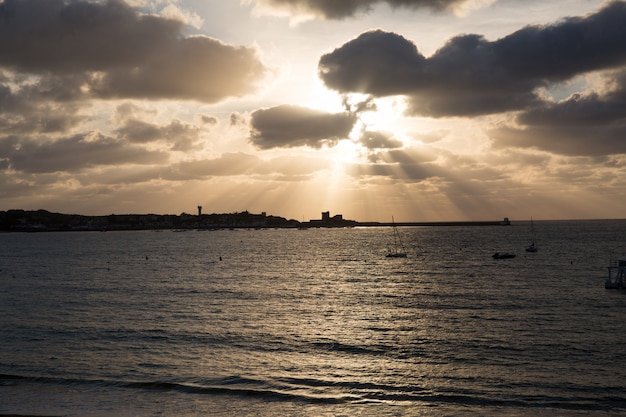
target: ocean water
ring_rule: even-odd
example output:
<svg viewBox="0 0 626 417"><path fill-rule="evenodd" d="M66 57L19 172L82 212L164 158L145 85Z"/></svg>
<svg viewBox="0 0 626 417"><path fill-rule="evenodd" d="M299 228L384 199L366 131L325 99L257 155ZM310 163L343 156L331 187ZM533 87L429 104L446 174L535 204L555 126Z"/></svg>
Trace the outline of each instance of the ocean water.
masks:
<svg viewBox="0 0 626 417"><path fill-rule="evenodd" d="M472 227L398 227L408 252L407 259L384 257L393 238L391 228L230 230L212 231L18 233L0 234L0 414L63 416L509 416L626 416L626 292L603 289L607 266L612 259L626 259L626 221L535 221L539 253L524 253L532 237L529 222L514 222L512 226ZM517 258L495 260L490 256L497 251L516 252Z"/></svg>

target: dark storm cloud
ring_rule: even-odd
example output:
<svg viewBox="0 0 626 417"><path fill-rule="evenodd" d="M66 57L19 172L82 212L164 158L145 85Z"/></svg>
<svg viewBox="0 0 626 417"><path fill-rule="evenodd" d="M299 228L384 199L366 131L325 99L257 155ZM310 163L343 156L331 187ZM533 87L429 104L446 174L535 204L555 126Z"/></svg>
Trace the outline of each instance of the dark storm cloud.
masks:
<svg viewBox="0 0 626 417"><path fill-rule="evenodd" d="M86 135L78 135L53 141L20 140L14 137L0 138L0 160L8 161L8 168L17 171L32 173L70 172L96 166L116 165L126 163L139 164L146 164L161 163L167 161L167 153L147 150L141 147L98 134L90 134Z"/></svg>
<svg viewBox="0 0 626 417"><path fill-rule="evenodd" d="M427 8L433 10L438 10L451 9L458 5L469 2L467 0L258 0L256 2L287 10L294 14L311 14L323 19L343 19L355 16L362 13L367 12L376 5L381 4L386 4L393 8L403 8L412 9Z"/></svg>
<svg viewBox="0 0 626 417"><path fill-rule="evenodd" d="M278 147L289 147L308 146L314 148L319 148L325 144L331 145L339 140L347 137L356 122L356 115L347 112L339 113L329 113L298 106L283 105L275 107L258 110L251 114L251 142L260 148L266 149Z"/></svg>
<svg viewBox="0 0 626 417"><path fill-rule="evenodd" d="M5 0L0 6L0 66L15 72L62 77L81 75L84 79L79 90L81 94L107 98L191 99L208 102L217 102L228 97L239 96L255 91L267 71L253 49L228 45L214 39L202 36L186 37L182 35L183 24L175 20L141 14L121 0L111 0L101 3L82 1L45 0Z"/></svg>
<svg viewBox="0 0 626 417"><path fill-rule="evenodd" d="M501 39L492 42L479 35L462 35L451 39L431 57L425 58L413 43L399 35L379 30L365 33L320 58L318 73L327 86L344 93L357 92L377 96L406 95L410 101L409 113L432 116L466 116L488 114L521 109L540 104L541 100L536 94L536 90L590 71L611 69L626 64L626 2L613 2L597 13L581 18L570 18L549 26L529 26Z"/></svg>

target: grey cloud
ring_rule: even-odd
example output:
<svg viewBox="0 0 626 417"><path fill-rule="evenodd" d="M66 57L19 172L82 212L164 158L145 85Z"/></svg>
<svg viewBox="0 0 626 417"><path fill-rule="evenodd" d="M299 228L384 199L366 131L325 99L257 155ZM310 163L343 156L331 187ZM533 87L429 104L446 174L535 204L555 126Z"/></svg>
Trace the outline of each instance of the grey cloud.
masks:
<svg viewBox="0 0 626 417"><path fill-rule="evenodd" d="M492 42L479 35L462 35L451 39L431 57L425 58L413 43L399 35L379 30L365 33L320 58L318 73L327 86L344 93L357 92L378 96L405 95L409 98L410 113L433 116L469 116L523 109L540 104L541 100L536 94L537 88L563 81L587 72L615 68L626 64L626 2L614 2L592 15L581 18L570 18L551 25L526 27L503 38Z"/></svg>
<svg viewBox="0 0 626 417"><path fill-rule="evenodd" d="M529 26L493 43L495 53L504 68L514 76L524 79L535 79L564 80L581 73L621 66L626 63L626 1L613 1L596 13L585 17L572 17L548 26Z"/></svg>
<svg viewBox="0 0 626 417"><path fill-rule="evenodd" d="M53 78L45 76L35 82L29 83L18 87L8 82L0 85L0 132L6 134L59 133L64 133L69 131L79 123L84 120L85 116L79 114L80 105L71 101L70 97L75 97L76 83L72 77L63 77L69 80L63 86Z"/></svg>
<svg viewBox="0 0 626 417"><path fill-rule="evenodd" d="M604 125L618 122L623 119L626 114L626 89L618 92L614 92L603 95L593 92L586 95L576 94L563 101L555 103L548 103L528 110L518 116L517 120L521 125L534 126L583 126Z"/></svg>
<svg viewBox="0 0 626 417"><path fill-rule="evenodd" d="M150 15L143 15L120 0L110 0L101 3L81 1L45 0L7 0L0 4L0 66L15 71L57 78L57 90L69 83L69 77L82 77L81 83L69 84L80 89L74 91L77 97L122 98L181 99L215 102L231 97L238 97L255 91L267 72L254 49L227 45L215 39L202 36L186 37L182 35L183 24L178 21Z"/></svg>
<svg viewBox="0 0 626 417"><path fill-rule="evenodd" d="M201 118L202 123L208 125L213 126L218 124L219 123L219 119L217 117L213 116L206 115L202 115Z"/></svg>
<svg viewBox="0 0 626 417"><path fill-rule="evenodd" d="M85 117L74 113L70 110L51 105L49 106L41 106L26 113L23 112L18 114L12 113L5 113L0 116L0 133L7 135L52 134L69 132L81 122L85 120Z"/></svg>
<svg viewBox="0 0 626 417"><path fill-rule="evenodd" d="M115 68L139 65L148 57L157 53L162 45L168 45L176 42L182 27L182 22L146 15L139 15L122 0L111 0L101 3L82 1L47 0L5 0L0 6L0 17L3 23L0 27L0 64L16 69L34 73L47 72L57 72L104 71Z"/></svg>
<svg viewBox="0 0 626 417"><path fill-rule="evenodd" d="M247 121L245 116L243 114L236 112L234 112L230 114L230 126L241 126L246 125Z"/></svg>
<svg viewBox="0 0 626 417"><path fill-rule="evenodd" d="M128 67L109 71L91 85L96 96L107 98L130 97L150 99L188 99L214 103L229 97L239 97L255 91L268 71L258 58L254 49L228 45L212 38L197 36L179 40L177 44L159 50L158 54L150 57L134 68Z"/></svg>
<svg viewBox="0 0 626 417"><path fill-rule="evenodd" d="M167 161L167 154L156 151L150 151L140 147L99 134L84 134L52 141L21 140L11 137L0 139L0 159L8 160L10 169L32 173L69 172L96 166L116 165L128 163L143 164L161 163Z"/></svg>
<svg viewBox="0 0 626 417"><path fill-rule="evenodd" d="M0 134L5 135L21 135L44 134L66 134L87 118L77 113L78 109L68 108L62 106L52 105L41 105L19 113L7 112L0 115Z"/></svg>
<svg viewBox="0 0 626 417"><path fill-rule="evenodd" d="M496 147L507 146L525 148L535 148L566 155L594 156L626 153L626 118L626 71L618 73L610 73L606 82L614 87L601 94L594 92L586 94L575 94L568 98L559 102L547 102L519 114L515 126L504 126L491 130L489 134Z"/></svg>
<svg viewBox="0 0 626 417"><path fill-rule="evenodd" d="M373 7L378 4L386 4L393 8L399 8L414 9L425 8L438 11L447 9L451 9L458 5L469 2L469 0L257 0L257 3L263 4L287 10L294 14L311 14L323 19L343 19L355 16L369 11Z"/></svg>
<svg viewBox="0 0 626 417"><path fill-rule="evenodd" d="M369 149L397 148L403 147L403 143L399 140L395 139L387 134L382 132L372 131L364 131L358 141L364 146Z"/></svg>
<svg viewBox="0 0 626 417"><path fill-rule="evenodd" d="M577 94L560 103L550 103L540 107L535 108L521 114L516 120L521 124L527 126L587 126L608 123L623 118L625 109L624 102L619 106L615 106L601 99L595 92L585 97L583 97Z"/></svg>
<svg viewBox="0 0 626 417"><path fill-rule="evenodd" d="M344 93L353 92L367 93L376 96L385 96L406 93L427 85L426 74L427 59L417 50L417 46L398 34L377 30L364 33L332 52L321 57L319 64L319 74L327 86Z"/></svg>
<svg viewBox="0 0 626 417"><path fill-rule="evenodd" d="M329 113L298 106L283 105L275 107L258 110L251 114L251 141L260 148L267 149L277 147L290 147L307 146L315 148L319 148L325 144L332 145L340 139L346 138L352 129L356 121L355 115L347 112L341 113Z"/></svg>
<svg viewBox="0 0 626 417"><path fill-rule="evenodd" d="M406 165L420 164L427 162L433 162L437 157L431 149L407 148L409 149L394 149L387 151L384 160L389 163L394 163Z"/></svg>
<svg viewBox="0 0 626 417"><path fill-rule="evenodd" d="M525 148L535 148L565 155L585 155L594 156L626 153L626 122L613 125L601 126L535 126L522 128L508 127L502 127L487 132L494 143L495 147L507 146Z"/></svg>
<svg viewBox="0 0 626 417"><path fill-rule="evenodd" d="M164 141L172 146L172 150L187 151L195 149L195 145L200 139L200 135L201 129L195 126L184 123L178 120L173 120L170 124L162 126L155 125L141 120L133 119L128 119L123 127L116 130L119 137L132 143L148 143L158 141Z"/></svg>

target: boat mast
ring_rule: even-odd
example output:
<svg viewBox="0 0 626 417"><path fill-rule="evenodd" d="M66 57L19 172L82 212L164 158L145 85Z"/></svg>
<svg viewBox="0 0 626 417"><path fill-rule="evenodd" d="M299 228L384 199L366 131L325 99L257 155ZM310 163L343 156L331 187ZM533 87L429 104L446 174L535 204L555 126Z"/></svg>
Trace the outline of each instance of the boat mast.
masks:
<svg viewBox="0 0 626 417"><path fill-rule="evenodd" d="M393 216L391 216L391 226L393 229L393 248L398 254L398 231L396 228L396 222L393 218Z"/></svg>

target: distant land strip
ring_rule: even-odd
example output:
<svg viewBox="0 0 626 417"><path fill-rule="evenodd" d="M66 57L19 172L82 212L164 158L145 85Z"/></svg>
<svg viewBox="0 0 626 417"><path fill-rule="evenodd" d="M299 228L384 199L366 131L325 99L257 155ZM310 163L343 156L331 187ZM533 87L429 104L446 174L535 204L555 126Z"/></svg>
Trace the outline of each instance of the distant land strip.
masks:
<svg viewBox="0 0 626 417"><path fill-rule="evenodd" d="M191 229L210 230L244 228L298 228L302 229L315 228L374 227L407 226L483 226L510 225L508 218L498 221L463 221L441 222L398 222L394 223L380 222L361 222L343 219L342 215L330 216L329 212L323 212L321 219L302 222L295 220L288 220L283 217L268 215L264 212L260 214L252 214L247 211L236 213L214 214L202 214L200 209L198 214L163 215L155 214L136 214L93 216L70 214L53 213L46 210L9 210L0 212L0 231L7 232L83 231L146 230L154 230L177 229L186 230Z"/></svg>

